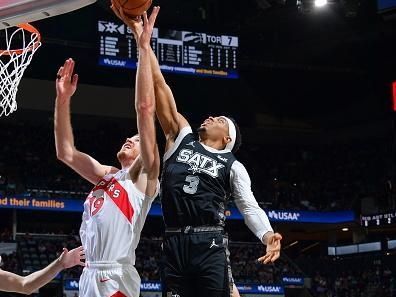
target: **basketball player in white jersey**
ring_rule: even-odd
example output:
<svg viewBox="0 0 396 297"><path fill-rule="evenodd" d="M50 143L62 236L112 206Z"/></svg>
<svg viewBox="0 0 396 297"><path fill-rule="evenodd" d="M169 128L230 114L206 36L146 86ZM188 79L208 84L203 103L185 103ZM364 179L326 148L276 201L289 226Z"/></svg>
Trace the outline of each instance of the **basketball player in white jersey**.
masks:
<svg viewBox="0 0 396 297"><path fill-rule="evenodd" d="M48 283L63 270L78 265L84 266L84 262L81 261L85 258L82 246L69 251L65 247L60 257L44 268L29 275L25 276L20 276L10 272L0 269L0 291L13 292L29 295ZM1 256L0 258L0 268L2 263Z"/></svg>
<svg viewBox="0 0 396 297"><path fill-rule="evenodd" d="M158 194L159 186L158 176L160 163L155 134L154 114L155 110L154 91L150 67L139 66L148 64L144 61L150 58L146 53L148 49L139 48L140 54L136 80L135 106L137 114L138 135L126 139L117 155L121 169L101 164L90 156L79 151L74 145L73 135L70 120L70 100L76 89L78 76L73 73L74 61L69 58L59 70L56 83L57 95L55 110L55 136L57 157L86 179L95 185L85 201L82 225L80 231L81 240L86 254L86 264L80 280L79 297L138 297L140 290L140 278L134 266L135 262L135 250L138 244L141 231L153 199ZM146 17L145 29L140 38L144 40L151 37L151 28L156 16L155 10L148 21Z"/></svg>

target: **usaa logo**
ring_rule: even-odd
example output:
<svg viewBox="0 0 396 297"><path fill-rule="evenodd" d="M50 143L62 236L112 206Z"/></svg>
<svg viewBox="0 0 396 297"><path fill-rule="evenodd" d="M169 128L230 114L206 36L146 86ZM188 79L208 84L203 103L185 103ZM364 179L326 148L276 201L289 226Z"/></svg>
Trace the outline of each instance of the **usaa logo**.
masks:
<svg viewBox="0 0 396 297"><path fill-rule="evenodd" d="M281 293L282 289L281 287L277 286L265 286L262 285L258 286L258 291L262 292L271 293Z"/></svg>
<svg viewBox="0 0 396 297"><path fill-rule="evenodd" d="M161 284L159 283L141 283L140 287L141 287L142 290L147 290L160 291L161 289Z"/></svg>
<svg viewBox="0 0 396 297"><path fill-rule="evenodd" d="M268 214L269 218L277 220L290 221L298 221L300 216L300 213L296 212L277 211L272 210L273 211L269 211Z"/></svg>

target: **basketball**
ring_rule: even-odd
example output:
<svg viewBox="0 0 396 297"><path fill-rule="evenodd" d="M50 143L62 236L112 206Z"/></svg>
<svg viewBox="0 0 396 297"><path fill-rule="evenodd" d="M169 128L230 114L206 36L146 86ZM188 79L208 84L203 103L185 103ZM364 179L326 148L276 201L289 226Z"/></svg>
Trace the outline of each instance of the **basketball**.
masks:
<svg viewBox="0 0 396 297"><path fill-rule="evenodd" d="M114 0L114 4L117 9L122 8L126 16L133 17L139 16L143 14L144 11L148 10L152 3L152 0Z"/></svg>

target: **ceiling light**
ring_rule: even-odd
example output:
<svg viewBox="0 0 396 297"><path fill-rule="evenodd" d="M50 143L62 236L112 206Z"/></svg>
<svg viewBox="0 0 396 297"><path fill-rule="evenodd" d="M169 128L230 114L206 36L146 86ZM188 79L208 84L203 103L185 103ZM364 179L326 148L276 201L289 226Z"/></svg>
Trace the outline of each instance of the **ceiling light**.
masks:
<svg viewBox="0 0 396 297"><path fill-rule="evenodd" d="M314 3L315 7L322 7L326 5L327 4L327 0L315 0Z"/></svg>

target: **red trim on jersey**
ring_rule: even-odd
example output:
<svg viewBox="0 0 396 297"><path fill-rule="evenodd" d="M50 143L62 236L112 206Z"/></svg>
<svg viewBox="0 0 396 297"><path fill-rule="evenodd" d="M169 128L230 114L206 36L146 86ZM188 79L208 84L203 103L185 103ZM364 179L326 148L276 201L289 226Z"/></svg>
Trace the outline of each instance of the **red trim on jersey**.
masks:
<svg viewBox="0 0 396 297"><path fill-rule="evenodd" d="M134 210L130 202L129 197L127 192L117 180L113 177L108 184L105 190L107 194L113 201L125 216L128 220L130 222L132 222L132 218L134 213Z"/></svg>
<svg viewBox="0 0 396 297"><path fill-rule="evenodd" d="M128 297L121 292L119 291L114 294L109 297Z"/></svg>
<svg viewBox="0 0 396 297"><path fill-rule="evenodd" d="M134 210L130 202L129 197L127 192L117 180L113 177L108 181L102 178L98 183L93 189L91 193L96 190L101 189L105 191L106 193L113 201L131 224L134 213ZM89 202L92 203L91 198ZM91 196L89 194L88 198Z"/></svg>

